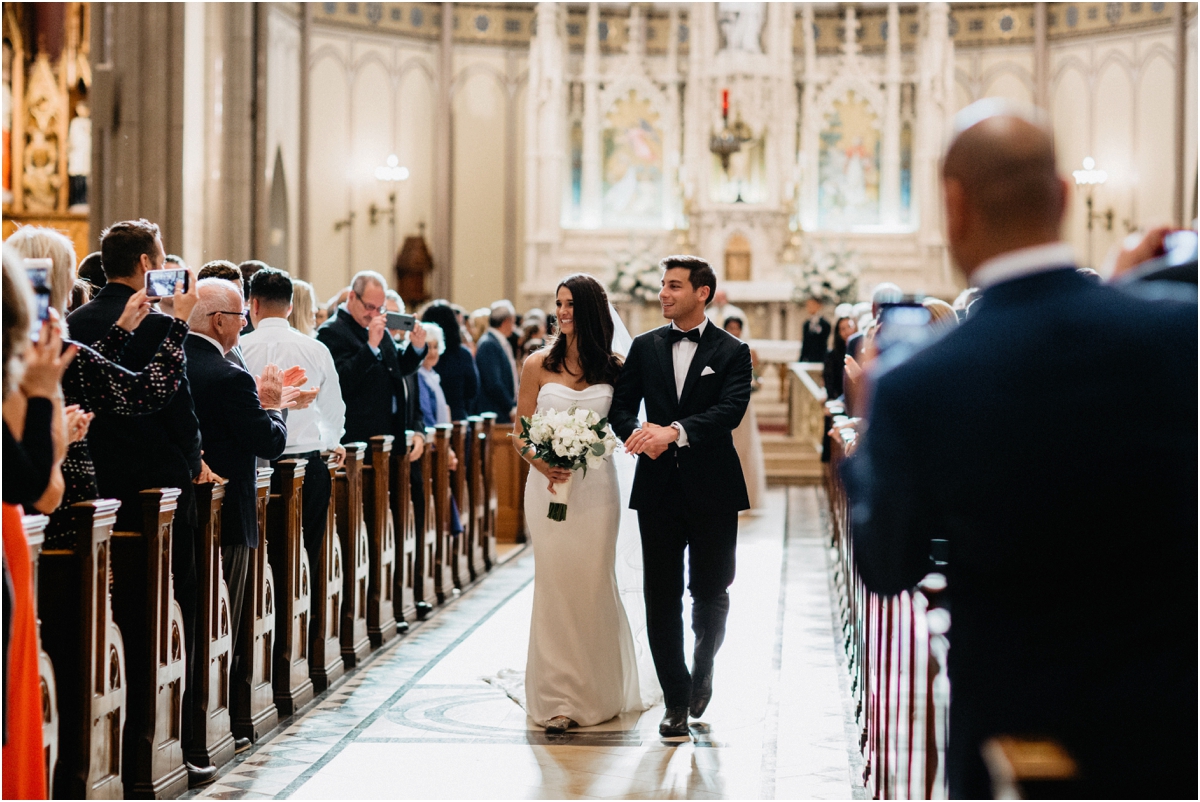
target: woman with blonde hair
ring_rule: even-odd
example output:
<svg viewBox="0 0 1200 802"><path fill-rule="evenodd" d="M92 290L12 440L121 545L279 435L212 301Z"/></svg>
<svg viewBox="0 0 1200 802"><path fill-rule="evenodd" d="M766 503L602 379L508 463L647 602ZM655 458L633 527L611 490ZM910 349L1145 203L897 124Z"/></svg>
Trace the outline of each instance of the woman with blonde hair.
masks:
<svg viewBox="0 0 1200 802"><path fill-rule="evenodd" d="M483 307L475 310L469 315L468 322L468 327L472 340L471 346L474 353L474 347L486 332L491 311L489 307Z"/></svg>
<svg viewBox="0 0 1200 802"><path fill-rule="evenodd" d="M314 288L309 282L297 279L292 279L293 296L292 310L288 316L288 323L299 332L308 336L315 336L317 325L317 303Z"/></svg>

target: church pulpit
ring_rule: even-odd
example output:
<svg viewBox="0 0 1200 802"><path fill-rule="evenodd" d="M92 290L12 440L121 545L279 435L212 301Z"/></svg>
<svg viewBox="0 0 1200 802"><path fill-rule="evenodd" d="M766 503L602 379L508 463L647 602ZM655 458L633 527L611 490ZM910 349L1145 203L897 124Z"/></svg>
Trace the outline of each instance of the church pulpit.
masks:
<svg viewBox="0 0 1200 802"><path fill-rule="evenodd" d="M43 705L43 751L45 756L48 798L53 798L53 778L58 755L58 717L56 684L52 661L41 644L41 628L39 619L39 647L38 651L40 688ZM30 556L31 575L33 582L33 599L38 598L38 565L45 537L45 530L50 518L43 515L23 516L22 524Z"/></svg>
<svg viewBox="0 0 1200 802"><path fill-rule="evenodd" d="M59 755L53 787L58 798L119 799L124 797L122 774L122 735L126 718L126 669L123 636L113 618L109 587L111 534L120 501L96 500L78 503L61 512L74 544L69 548L46 550L41 556L38 603L45 648L56 668L58 689Z"/></svg>
<svg viewBox="0 0 1200 802"><path fill-rule="evenodd" d="M177 487L141 491L142 531L113 531L111 542L113 615L124 636L128 682L127 721L124 732L124 777L126 794L140 798L172 798L187 790L187 776L181 742L183 698L187 669L182 608L175 599L172 573L173 523L181 492Z"/></svg>
<svg viewBox="0 0 1200 802"><path fill-rule="evenodd" d="M485 498L482 453L483 455L483 421L477 416L468 417L467 453L459 458L467 462L467 495L460 499L460 511L467 534L469 546L470 570L473 578L477 579L487 572L489 565L485 559L485 549L486 535L484 527Z"/></svg>
<svg viewBox="0 0 1200 802"><path fill-rule="evenodd" d="M331 497L327 512L325 531L311 576L313 581L311 609L312 619L309 655L310 677L316 692L321 693L345 673L345 664L342 656L340 639L341 599L343 595L343 555L337 529L337 498ZM336 455L327 453L325 457L331 480L331 487L337 487ZM309 554L311 564L315 555Z"/></svg>
<svg viewBox="0 0 1200 802"><path fill-rule="evenodd" d="M396 533L396 555L397 565L394 576L395 586L393 593L394 616L401 631L408 630L408 619L416 620L417 611L414 591L418 541L411 492L411 466L408 456L412 448L413 433L406 430L404 446L392 450L391 492L390 497Z"/></svg>
<svg viewBox="0 0 1200 802"><path fill-rule="evenodd" d="M291 715L314 697L313 684L309 676L308 645L311 605L311 567L303 545L302 530L303 484L307 463L296 460L281 460L275 464L267 516L268 557L277 588L273 677L275 706L281 715Z"/></svg>
<svg viewBox="0 0 1200 802"><path fill-rule="evenodd" d="M496 448L497 430L495 413L485 413L480 416L482 420L482 435L479 441L481 448L481 461L483 481L483 529L484 537L482 541L485 562L489 570L498 564L497 542L497 528L498 510Z"/></svg>
<svg viewBox="0 0 1200 802"><path fill-rule="evenodd" d="M368 634L366 612L370 564L369 560L367 531L363 517L362 494L363 462L366 444L362 443L345 444L346 456L343 469L337 472L334 490L337 529L345 562L343 569L343 586L340 619L341 651L346 667L351 668L359 664L372 649Z"/></svg>
<svg viewBox="0 0 1200 802"><path fill-rule="evenodd" d="M453 569L454 549L452 543L449 455L451 432L452 427L448 424L440 424L431 430L433 436L427 439L427 443L433 443L433 467L434 518L436 526L434 584L438 602L443 605L453 594L455 583Z"/></svg>
<svg viewBox="0 0 1200 802"><path fill-rule="evenodd" d="M392 449L394 437L389 434L370 437L369 447L372 455L371 465L363 467L363 510L368 536L370 570L367 593L367 628L372 647L376 648L395 639L397 632L393 598L396 568L396 530L390 501Z"/></svg>
<svg viewBox="0 0 1200 802"><path fill-rule="evenodd" d="M218 484L208 483L194 486L202 555L197 564L197 580L200 592L194 662L197 687L193 688L190 698L193 704L192 732L187 760L198 766L222 766L234 756L234 747L230 711L230 677L233 647L230 596L224 576L221 554L221 511L226 488L223 482Z"/></svg>
<svg viewBox="0 0 1200 802"><path fill-rule="evenodd" d="M256 498L259 535L259 546L251 552L246 583L242 617L238 630L232 685L232 728L235 736L250 738L254 743L278 724L278 711L274 702L273 673L273 657L276 632L276 603L275 582L268 556L267 512L272 468L259 468L257 476Z"/></svg>
<svg viewBox="0 0 1200 802"><path fill-rule="evenodd" d="M434 482L433 478L434 468L433 449L435 445L433 429L428 428L424 430L425 446L420 459L421 471L421 490L425 510L421 527L417 528L415 549L416 563L414 574L414 592L418 618L423 619L428 616L438 601L434 579L435 573L438 530L435 512Z"/></svg>
<svg viewBox="0 0 1200 802"><path fill-rule="evenodd" d="M452 567L455 586L461 590L469 586L476 578L471 569L470 562L469 524L467 507L468 493L467 433L469 426L467 421L456 421L451 424L450 446L457 458L457 465L450 473L451 496L458 509L461 532L452 537L453 555Z"/></svg>

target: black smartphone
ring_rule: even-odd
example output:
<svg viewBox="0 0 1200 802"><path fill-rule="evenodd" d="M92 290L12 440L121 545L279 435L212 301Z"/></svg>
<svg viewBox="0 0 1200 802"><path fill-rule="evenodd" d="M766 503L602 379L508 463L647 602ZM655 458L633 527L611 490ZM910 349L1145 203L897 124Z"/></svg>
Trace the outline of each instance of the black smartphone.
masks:
<svg viewBox="0 0 1200 802"><path fill-rule="evenodd" d="M882 304L879 315L878 328L875 341L880 353L885 353L897 346L904 346L908 349L916 349L925 343L933 333L929 325L932 320L932 313L917 300L906 300L900 302Z"/></svg>
<svg viewBox="0 0 1200 802"><path fill-rule="evenodd" d="M415 316L393 312L386 312L387 319L386 326L389 330L411 331L414 329L416 322Z"/></svg>
<svg viewBox="0 0 1200 802"><path fill-rule="evenodd" d="M190 283L188 271L182 268L174 268L149 271L145 274L145 286L147 297L156 298L173 297L175 289L177 281L183 281L183 291L188 292Z"/></svg>
<svg viewBox="0 0 1200 802"><path fill-rule="evenodd" d="M22 262L34 293L35 314L31 322L31 338L36 341L42 325L49 317L50 297L49 274L53 266L52 258L27 258Z"/></svg>

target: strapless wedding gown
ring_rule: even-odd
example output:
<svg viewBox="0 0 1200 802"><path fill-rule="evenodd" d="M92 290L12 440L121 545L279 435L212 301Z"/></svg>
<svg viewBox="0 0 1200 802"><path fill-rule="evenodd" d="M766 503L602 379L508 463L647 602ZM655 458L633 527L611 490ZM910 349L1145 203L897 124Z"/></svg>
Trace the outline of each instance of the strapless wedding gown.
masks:
<svg viewBox="0 0 1200 802"><path fill-rule="evenodd" d="M643 688L646 680L639 680L638 659L626 609L622 602L615 569L618 536L623 508L615 460L626 456L618 453L598 467L574 476L566 520L559 523L546 517L552 499L543 474L530 472L523 502L535 559L534 598L524 689L526 711L541 726L555 716L566 716L585 727L604 722L623 712L648 709L655 701L656 688ZM607 417L613 394L612 385L595 385L578 391L559 384L545 384L539 391L538 409L589 408Z"/></svg>

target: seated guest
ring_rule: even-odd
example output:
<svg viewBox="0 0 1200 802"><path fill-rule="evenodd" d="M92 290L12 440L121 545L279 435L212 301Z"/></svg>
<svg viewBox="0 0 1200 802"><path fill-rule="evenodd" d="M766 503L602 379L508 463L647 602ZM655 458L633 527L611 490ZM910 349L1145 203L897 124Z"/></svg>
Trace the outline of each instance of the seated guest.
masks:
<svg viewBox="0 0 1200 802"><path fill-rule="evenodd" d="M338 307L337 314L318 330L317 339L328 347L337 369L346 409L345 433L342 442L366 442L375 435L391 435L398 440L404 440L406 429L419 430L421 422L409 419L405 377L416 373L425 355L425 332L420 326L413 330L410 345L400 350L387 331L385 310L387 286L384 276L372 271L362 271L354 277L345 303ZM423 443L423 435L417 434L415 438Z"/></svg>
<svg viewBox="0 0 1200 802"><path fill-rule="evenodd" d="M821 314L823 307L821 299L817 297L809 297L806 302L806 311L808 316L803 327L802 346L799 357L799 362L816 362L823 363L827 352L831 327L829 323Z"/></svg>
<svg viewBox="0 0 1200 802"><path fill-rule="evenodd" d="M1147 301L1080 277L1060 232L1069 198L1068 183L1056 173L1054 137L1045 124L994 99L965 108L942 164L947 249L955 265L983 295L969 321L876 377L868 430L843 471L849 498L855 559L865 586L876 593L896 594L914 587L931 568L931 539L944 540L952 625L948 668L951 689L947 771L951 798L987 798L993 791L980 749L992 737L1033 735L1061 742L1079 768L1074 785L1054 790L1080 798L1194 798L1197 790L1197 536L1197 308L1195 302ZM1153 411L1130 401L1130 391L1154 376ZM1154 615L1128 591L1132 588L1153 588Z"/></svg>
<svg viewBox="0 0 1200 802"><path fill-rule="evenodd" d="M491 412L496 413L498 423L511 423L516 404L517 381L515 357L509 339L515 324L515 311L509 301L496 301L492 306L489 318L489 328L477 344L475 360L480 380L479 398L476 407L478 413Z"/></svg>
<svg viewBox="0 0 1200 802"><path fill-rule="evenodd" d="M313 337L301 333L288 325L288 317L293 310L293 281L280 271L269 267L256 272L251 280L250 299L250 316L255 331L240 337L243 353L250 373L261 374L269 364L297 365L303 369L308 381L308 392L315 392L315 402L303 409L290 409L287 421L287 442L282 459L297 459L306 465L303 487L302 532L311 563L316 565L321 542L324 537L332 488L329 472L322 457L322 450L345 453L340 444L345 429L345 407L337 372L328 348Z"/></svg>
<svg viewBox="0 0 1200 802"><path fill-rule="evenodd" d="M211 278L198 281L199 300L189 319L191 330L186 342L187 368L203 439L205 460L216 475L228 480L221 512L221 544L224 571L230 594L233 642L238 644L238 629L241 622L250 552L259 545L258 520L256 506L256 459L275 460L284 452L288 436L282 410L292 402L285 399L281 369L269 363L257 378L224 357L238 342L244 316L241 293L233 282Z"/></svg>
<svg viewBox="0 0 1200 802"><path fill-rule="evenodd" d="M480 380L475 358L468 347L462 344L461 335L453 311L445 301L436 300L422 312L422 321L438 325L443 333L443 347L435 367L441 382L441 386L453 420L463 420L475 412L475 403L478 395Z"/></svg>
<svg viewBox="0 0 1200 802"><path fill-rule="evenodd" d="M292 279L293 295L293 304L292 311L288 318L288 323L297 331L307 336L315 337L316 329L324 320L318 321L318 309L314 288L309 282L297 279Z"/></svg>

